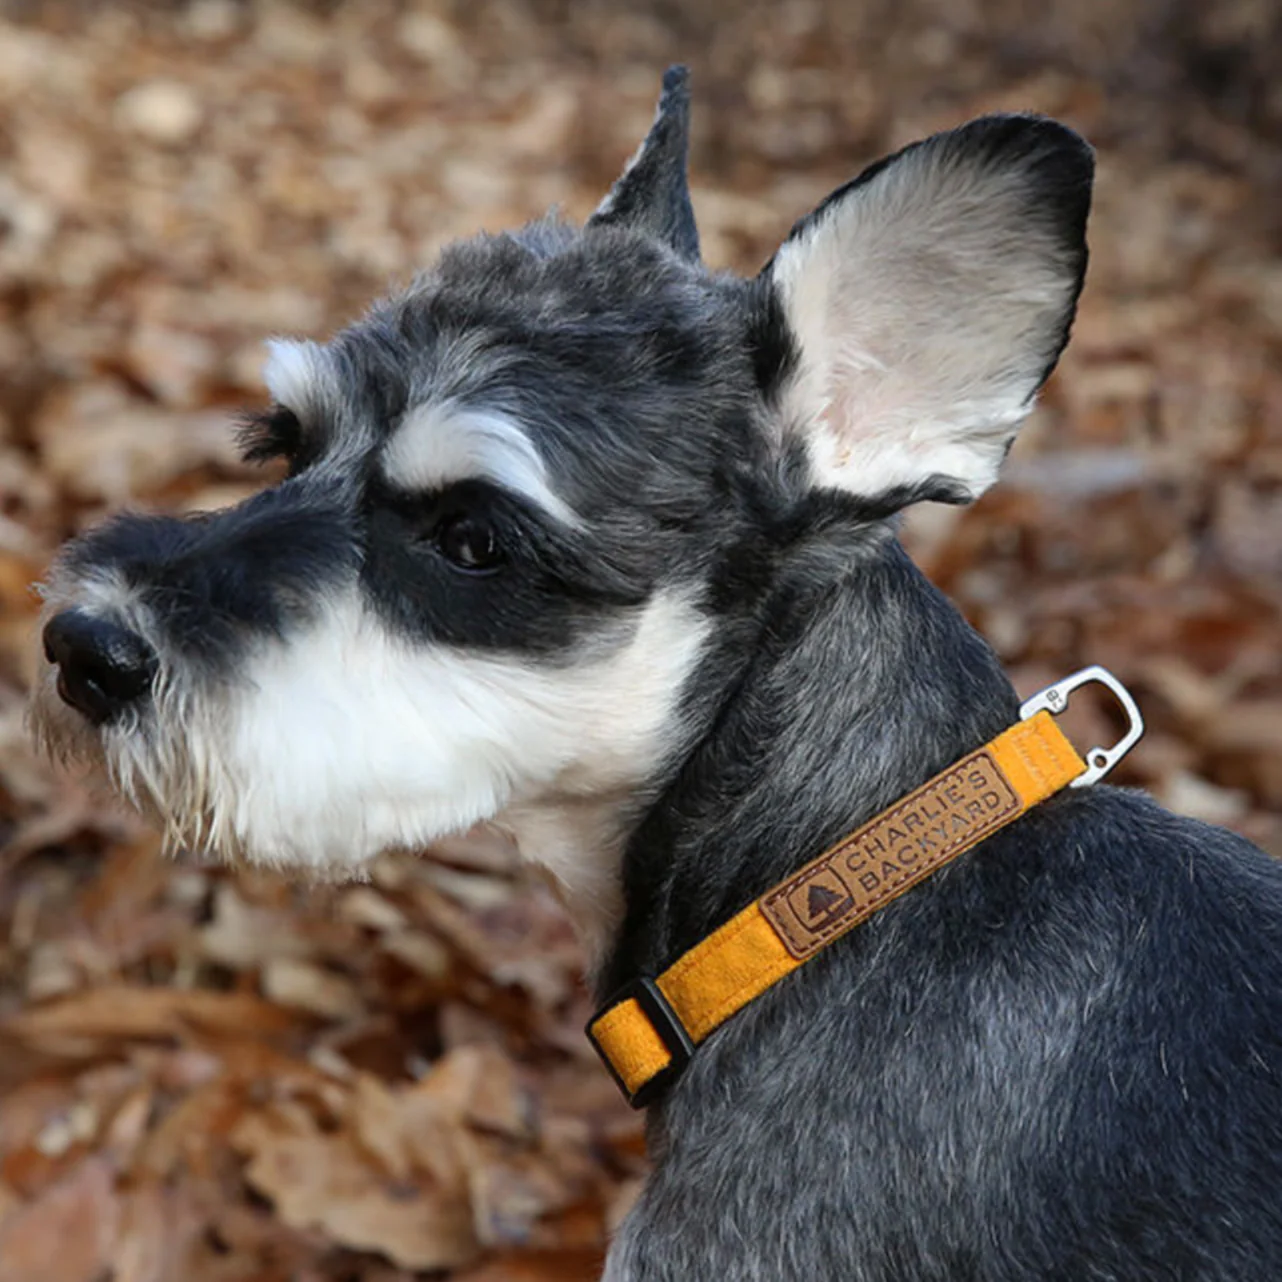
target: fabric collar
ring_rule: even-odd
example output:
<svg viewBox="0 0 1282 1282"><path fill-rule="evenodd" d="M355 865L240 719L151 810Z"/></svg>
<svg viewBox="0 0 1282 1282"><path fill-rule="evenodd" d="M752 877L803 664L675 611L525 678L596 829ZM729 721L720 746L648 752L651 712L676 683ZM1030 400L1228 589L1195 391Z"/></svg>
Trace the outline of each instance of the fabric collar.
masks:
<svg viewBox="0 0 1282 1282"><path fill-rule="evenodd" d="M677 1079L700 1042L732 1015L827 946L944 865L1063 788L1091 784L1108 772L1143 734L1143 721L1130 693L1107 670L1093 665L1047 688L1022 705L1020 720L988 743L960 759L761 896L654 978L640 977L615 993L590 1021L585 1032L634 1108L652 1102ZM1120 701L1130 720L1128 731L1112 748L1092 748L1084 761L1052 719L1066 707L1071 690L1088 683L1104 683Z"/></svg>

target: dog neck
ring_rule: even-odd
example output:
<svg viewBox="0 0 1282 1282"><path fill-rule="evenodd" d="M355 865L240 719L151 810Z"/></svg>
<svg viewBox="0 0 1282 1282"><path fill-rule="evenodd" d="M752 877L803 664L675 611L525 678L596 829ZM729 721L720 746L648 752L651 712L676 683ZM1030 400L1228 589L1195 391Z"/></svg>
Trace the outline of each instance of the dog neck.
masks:
<svg viewBox="0 0 1282 1282"><path fill-rule="evenodd" d="M589 973L596 973L609 949L612 936L624 915L619 870L628 836L624 817L630 810L630 791L597 796L552 795L534 804L510 806L493 824L513 843L525 862L546 880L571 920L583 949Z"/></svg>
<svg viewBox="0 0 1282 1282"><path fill-rule="evenodd" d="M637 975L654 975L765 890L955 759L992 737L1017 717L1018 701L992 650L918 570L885 526L857 538L834 536L808 544L787 559L757 616L759 644L736 669L732 655L714 650L704 662L707 673L734 674L722 700L708 710L708 727L629 841L623 861L624 917L597 990L601 999Z"/></svg>

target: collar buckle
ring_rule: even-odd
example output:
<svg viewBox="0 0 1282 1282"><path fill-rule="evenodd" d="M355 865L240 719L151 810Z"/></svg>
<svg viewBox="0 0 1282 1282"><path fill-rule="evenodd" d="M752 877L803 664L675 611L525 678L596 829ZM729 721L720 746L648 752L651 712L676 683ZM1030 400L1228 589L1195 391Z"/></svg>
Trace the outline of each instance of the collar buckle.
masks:
<svg viewBox="0 0 1282 1282"><path fill-rule="evenodd" d="M653 1102L680 1076L694 1054L695 1044L678 1015L654 980L647 977L640 977L629 982L611 996L587 1025L585 1033L632 1108L641 1109ZM668 1065L634 1091L629 1089L606 1050L594 1033L594 1026L600 1016L629 1000L634 1000L671 1057Z"/></svg>
<svg viewBox="0 0 1282 1282"><path fill-rule="evenodd" d="M1070 694L1083 685L1094 683L1104 685L1116 698L1126 713L1129 723L1126 733L1111 747L1092 747L1085 755L1087 770L1071 782L1070 787L1077 788L1091 785L1105 776L1124 757L1143 735L1145 727L1141 714L1132 695L1116 677L1102 666L1092 665L1066 677L1034 695L1020 707L1020 720L1027 720L1043 709L1057 716L1067 708Z"/></svg>

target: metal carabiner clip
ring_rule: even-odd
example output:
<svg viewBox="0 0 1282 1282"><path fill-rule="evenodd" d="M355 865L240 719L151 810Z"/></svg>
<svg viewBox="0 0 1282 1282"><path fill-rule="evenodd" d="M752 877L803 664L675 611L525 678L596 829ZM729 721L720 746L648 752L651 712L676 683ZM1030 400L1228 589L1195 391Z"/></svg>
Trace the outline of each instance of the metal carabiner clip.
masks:
<svg viewBox="0 0 1282 1282"><path fill-rule="evenodd" d="M1110 748L1093 747L1085 755L1087 770L1068 785L1075 788L1091 785L1103 777L1124 757L1143 735L1145 726L1136 702L1124 685L1106 669L1098 665L1092 665L1066 677L1034 695L1021 705L1020 718L1025 721L1041 710L1048 710L1053 716L1061 713L1068 707L1068 696L1079 687L1094 682L1106 686L1120 702L1129 719L1129 727L1121 739Z"/></svg>

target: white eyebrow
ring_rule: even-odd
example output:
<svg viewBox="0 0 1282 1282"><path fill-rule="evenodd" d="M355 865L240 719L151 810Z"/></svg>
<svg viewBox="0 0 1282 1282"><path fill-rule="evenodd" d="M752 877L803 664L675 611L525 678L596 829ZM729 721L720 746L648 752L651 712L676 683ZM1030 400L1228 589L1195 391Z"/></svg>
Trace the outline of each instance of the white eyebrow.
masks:
<svg viewBox="0 0 1282 1282"><path fill-rule="evenodd" d="M268 355L262 375L265 384L274 400L292 410L303 419L314 419L322 414L327 406L338 403L337 379L325 348L315 342L284 339L269 339L266 344Z"/></svg>
<svg viewBox="0 0 1282 1282"><path fill-rule="evenodd" d="M382 466L387 480L403 489L434 490L468 478L486 478L527 499L564 524L575 528L582 523L572 508L551 489L543 459L521 426L500 413L474 410L446 402L412 409L396 430L383 453Z"/></svg>

